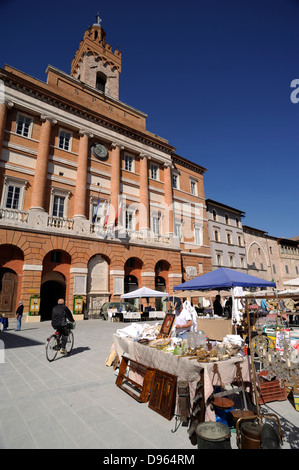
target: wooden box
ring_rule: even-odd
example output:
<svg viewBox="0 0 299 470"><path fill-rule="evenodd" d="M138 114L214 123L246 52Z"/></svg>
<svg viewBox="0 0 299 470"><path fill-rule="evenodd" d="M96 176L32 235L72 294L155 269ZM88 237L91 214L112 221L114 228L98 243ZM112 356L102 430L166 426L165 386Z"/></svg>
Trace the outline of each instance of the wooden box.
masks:
<svg viewBox="0 0 299 470"><path fill-rule="evenodd" d="M259 391L259 404L264 404L268 402L277 401L282 401L287 400L287 395L286 391L285 382L282 388L280 385L280 381L278 380L264 381L262 382L260 378Z"/></svg>

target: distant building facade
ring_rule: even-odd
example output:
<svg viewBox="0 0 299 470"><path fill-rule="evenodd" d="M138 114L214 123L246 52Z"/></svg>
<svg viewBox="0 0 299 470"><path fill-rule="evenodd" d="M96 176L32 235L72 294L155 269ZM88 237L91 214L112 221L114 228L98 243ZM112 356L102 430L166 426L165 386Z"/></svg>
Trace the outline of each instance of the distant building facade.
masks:
<svg viewBox="0 0 299 470"><path fill-rule="evenodd" d="M299 278L299 237L295 237L291 239L279 238L277 240L278 248L280 255L280 278L282 283L286 283L290 280L295 278ZM288 288L287 284L282 288Z"/></svg>
<svg viewBox="0 0 299 470"><path fill-rule="evenodd" d="M240 271L247 272L246 251L244 242L244 238L242 226L242 219L245 214L244 212L219 202L207 198L206 202L210 242L212 258L212 270L216 269L220 267L224 267Z"/></svg>
<svg viewBox="0 0 299 470"><path fill-rule="evenodd" d="M119 301L121 294L145 285L151 288L172 293L173 286L211 270L211 260L204 190L204 174L206 169L176 154L175 149L167 140L147 131L145 114L119 100L119 78L121 71L121 52L112 49L106 41L106 34L98 20L86 31L72 62L70 75L49 65L46 83L8 66L0 70L0 194L1 198L0 215L0 311L13 316L18 301L22 299L28 313L30 297L39 295L41 319L48 319L52 308L59 297L64 297L71 310L76 296L82 297L89 313L97 313L104 302L110 300Z"/></svg>
<svg viewBox="0 0 299 470"><path fill-rule="evenodd" d="M279 252L277 244L277 239L268 235L268 233L259 229L243 225L244 239L245 240L248 274L270 281L274 278L275 282L279 281Z"/></svg>
<svg viewBox="0 0 299 470"><path fill-rule="evenodd" d="M288 239L273 237L266 232L259 229L243 225L245 243L248 268L248 273L270 281L274 280L278 289L282 290L286 288L284 282L294 278L299 277L299 239Z"/></svg>

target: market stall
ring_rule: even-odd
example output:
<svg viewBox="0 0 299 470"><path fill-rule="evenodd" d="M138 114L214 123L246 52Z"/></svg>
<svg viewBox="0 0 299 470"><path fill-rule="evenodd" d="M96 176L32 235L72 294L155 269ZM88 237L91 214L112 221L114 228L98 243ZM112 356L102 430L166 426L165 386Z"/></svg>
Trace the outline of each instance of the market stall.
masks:
<svg viewBox="0 0 299 470"><path fill-rule="evenodd" d="M208 328L210 338L220 339L225 337L234 323L236 324L240 322L240 313L244 305L237 296L243 295L243 288L249 288L253 287L264 288L276 287L275 283L264 280L238 271L225 268L220 268L174 287L174 291L205 291L229 289L231 291L232 299L232 312L231 327L226 323L221 323L222 319L212 320L208 319L207 322L213 321L213 323L202 324L200 319L198 319L198 324L203 330L207 334L204 327Z"/></svg>
<svg viewBox="0 0 299 470"><path fill-rule="evenodd" d="M225 289L231 293L233 304L233 312L232 310L233 319L238 319L238 309L243 307L238 301L234 302L234 297L239 297L243 295L243 288L268 288L270 287L275 288L276 284L254 276L249 275L245 273L226 268L220 268L215 270L174 287L174 292L181 291L189 292L196 291L209 291L216 290L220 291Z"/></svg>
<svg viewBox="0 0 299 470"><path fill-rule="evenodd" d="M213 271L193 279L182 284L174 287L175 292L183 291L192 293L198 291L209 291L216 290L220 291L225 289L231 292L232 300L232 319L227 321L214 316L213 323L208 323L202 324L202 319L198 318L198 327L205 332L209 338L218 340L229 334L235 333L233 324L240 322L240 311L245 307L239 299L243 294L243 288L249 288L253 287L264 288L275 287L277 284L247 274L226 268L220 268ZM205 330L206 327L208 331Z"/></svg>
<svg viewBox="0 0 299 470"><path fill-rule="evenodd" d="M134 325L117 331L113 338L113 347L120 364L116 384L138 401L149 402L149 407L169 419L175 414L182 422L188 422L189 427L188 431L190 438L195 434L196 426L204 421L208 422L218 421L217 408L228 409L228 404L234 407L234 401L227 399L235 386L241 400L243 408L234 410L242 416L236 422L249 419L258 427L257 434L261 426L262 418L274 419L280 427L277 416L261 415L259 410L258 379L255 369L253 353L259 354L266 364L264 355L265 347L260 351L258 342L252 342L249 309L250 298L243 295L243 287L264 287L274 288L275 284L262 279L225 269L220 269L174 287L174 295L181 291L199 291L231 289L233 294L233 302L247 320L247 334L249 338L250 356L246 352L245 337L225 331L212 332L207 335L201 323L196 330L193 326L186 340L176 336L175 315L167 312L162 325ZM254 412L247 407L245 390L253 391ZM279 364L279 353L275 352L270 356L275 363ZM235 325L240 318L234 313L230 325ZM220 339L209 341L214 336ZM289 355L286 356L286 365L289 361ZM128 383L132 390L125 389Z"/></svg>
<svg viewBox="0 0 299 470"><path fill-rule="evenodd" d="M121 294L121 299L139 299L139 308L140 306L140 302L142 298L148 299L151 298L163 298L168 297L168 293L163 292L151 289L145 286L125 294ZM137 316L140 321L142 318L142 313L144 318L155 318L164 319L164 312L157 312L149 310L145 316L144 311L136 312L135 316ZM132 319L132 312L124 312L123 315L124 320L128 320Z"/></svg>
<svg viewBox="0 0 299 470"><path fill-rule="evenodd" d="M167 352L167 348L160 350L138 341L131 336L124 334L121 331L113 336L113 340L116 351L119 357L126 356L143 365L157 370L166 372L177 377L177 381L183 381L188 383L191 408L195 396L198 383L202 380L203 388L203 395L204 401L203 405L205 421L216 421L215 412L209 399L213 393L213 386L220 386L219 376L214 374L214 366L217 365L222 385L230 385L235 379L237 375L237 369L236 364L240 364L242 377L243 381L248 385L251 381L250 372L249 357L241 353L230 357L225 360L218 360L206 362L200 362L197 356L187 356L173 354L171 347ZM134 370L132 376L135 382L142 380ZM178 403L178 397L177 395L175 414L179 414ZM142 339L144 335L137 336Z"/></svg>
<svg viewBox="0 0 299 470"><path fill-rule="evenodd" d="M281 376L278 382L281 383L284 377L292 377L292 372L297 368L297 352L293 363L290 355L293 353L289 344L283 335L283 341L284 345L281 351L270 352L262 336L262 330L258 330L258 335L254 338L252 337L250 313L249 308L249 299L244 296L243 288L259 287L257 288L276 287L275 283L269 282L259 278L225 268L221 268L174 288L174 290L187 289L200 289L204 290L212 289L231 288L233 304L232 315L232 321L240 325L244 319L240 312L245 306L245 317L247 324L248 343L250 347L250 356L252 375L252 382L256 409L254 419L250 416L242 416L237 422L238 446L240 442L239 436L241 432L250 434L253 428L256 434L257 448L262 447L262 432L265 427L265 419L275 420L278 429L279 439L275 439L278 446L282 441L282 437L279 419L276 415L262 415L259 406L258 377L255 368L254 357L258 356L262 365L266 367L275 378L275 370L280 372ZM270 433L273 437L275 433L274 428L270 427Z"/></svg>

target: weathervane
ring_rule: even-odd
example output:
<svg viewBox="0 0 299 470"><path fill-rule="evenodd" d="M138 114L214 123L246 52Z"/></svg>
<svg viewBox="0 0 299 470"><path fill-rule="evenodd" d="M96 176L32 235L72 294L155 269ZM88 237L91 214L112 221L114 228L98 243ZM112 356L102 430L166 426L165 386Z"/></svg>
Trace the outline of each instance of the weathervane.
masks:
<svg viewBox="0 0 299 470"><path fill-rule="evenodd" d="M96 24L101 25L102 19L101 20L99 12L97 12L96 19Z"/></svg>

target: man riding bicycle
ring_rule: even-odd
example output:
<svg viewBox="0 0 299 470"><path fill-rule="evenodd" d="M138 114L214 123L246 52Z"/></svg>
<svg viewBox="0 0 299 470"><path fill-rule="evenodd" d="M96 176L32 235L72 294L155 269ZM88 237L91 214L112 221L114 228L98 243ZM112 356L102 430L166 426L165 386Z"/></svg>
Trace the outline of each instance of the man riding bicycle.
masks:
<svg viewBox="0 0 299 470"><path fill-rule="evenodd" d="M58 299L58 305L55 306L52 311L52 327L56 330L61 334L61 346L60 353L67 354L66 347L67 340L69 331L67 327L67 320L74 323L75 321L71 312L65 304L64 306L64 299Z"/></svg>

